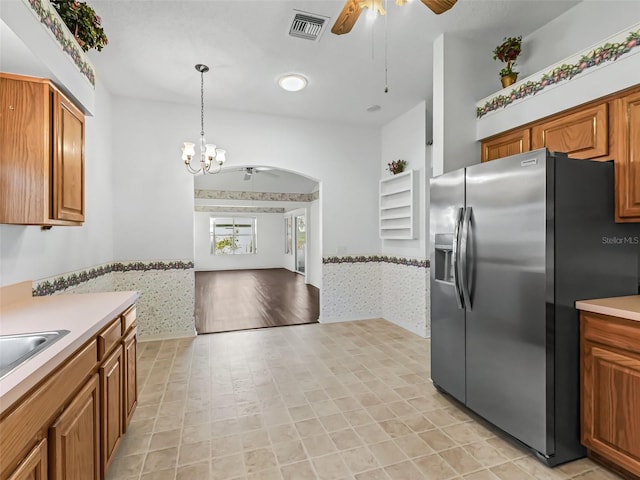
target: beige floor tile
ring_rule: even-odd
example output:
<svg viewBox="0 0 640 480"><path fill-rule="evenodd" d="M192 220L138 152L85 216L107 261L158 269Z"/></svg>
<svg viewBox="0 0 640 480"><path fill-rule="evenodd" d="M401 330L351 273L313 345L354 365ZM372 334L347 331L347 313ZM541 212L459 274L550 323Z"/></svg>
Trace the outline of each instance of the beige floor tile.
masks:
<svg viewBox="0 0 640 480"><path fill-rule="evenodd" d="M298 462L308 459L305 450L301 441L297 440L295 441L278 443L273 445L273 451L280 465L284 465Z"/></svg>
<svg viewBox="0 0 640 480"><path fill-rule="evenodd" d="M288 410L291 417L295 422L303 420L310 419L316 417L316 414L310 405L303 405L289 408Z"/></svg>
<svg viewBox="0 0 640 480"><path fill-rule="evenodd" d="M336 446L338 450L345 450L357 447L362 445L364 443L362 441L353 429L347 429L334 432L328 433L333 442Z"/></svg>
<svg viewBox="0 0 640 480"><path fill-rule="evenodd" d="M495 437L486 440L486 444L487 443L495 448L502 455L508 459L512 460L523 457L529 455L525 450L518 447L512 443L512 442L499 437Z"/></svg>
<svg viewBox="0 0 640 480"><path fill-rule="evenodd" d="M511 462L508 462L503 464L492 467L490 469L494 474L502 480L512 480L516 479L521 480L534 480L535 478L530 475L515 464Z"/></svg>
<svg viewBox="0 0 640 480"><path fill-rule="evenodd" d="M151 472L143 474L140 478L142 480L175 480L176 476L176 470L172 468L173 469L165 469Z"/></svg>
<svg viewBox="0 0 640 480"><path fill-rule="evenodd" d="M386 466L407 460L407 455L391 440L368 446L371 452L372 452L380 465Z"/></svg>
<svg viewBox="0 0 640 480"><path fill-rule="evenodd" d="M460 448L454 448L450 450L441 451L440 455L454 470L460 474L465 474L480 470L484 467L479 462L464 449L459 447Z"/></svg>
<svg viewBox="0 0 640 480"><path fill-rule="evenodd" d="M143 473L148 473L170 468L175 468L177 461L178 449L175 447L171 448L149 452L146 457L143 468Z"/></svg>
<svg viewBox="0 0 640 480"><path fill-rule="evenodd" d="M179 416L165 416L163 417L158 417L155 423L153 430L155 433L159 432L171 430L180 429L183 427L183 419Z"/></svg>
<svg viewBox="0 0 640 480"><path fill-rule="evenodd" d="M270 448L262 448L250 451L244 453L244 460L248 474L272 468L277 466L276 459L272 449Z"/></svg>
<svg viewBox="0 0 640 480"><path fill-rule="evenodd" d="M622 478L611 472L599 468L573 477L573 479L578 480L621 480Z"/></svg>
<svg viewBox="0 0 640 480"><path fill-rule="evenodd" d="M415 465L409 461L406 461L401 463L396 464L385 467L384 470L387 474L392 480L424 480L425 476L421 473Z"/></svg>
<svg viewBox="0 0 640 480"><path fill-rule="evenodd" d="M414 460L414 462L427 478L431 480L443 480L453 478L459 475L457 473L439 454L432 454L430 455L424 456Z"/></svg>
<svg viewBox="0 0 640 480"><path fill-rule="evenodd" d="M581 459L558 466L555 468L570 477L572 477L595 469L599 467L594 462L587 458Z"/></svg>
<svg viewBox="0 0 640 480"><path fill-rule="evenodd" d="M477 472L468 474L462 477L466 480L499 480L499 478L493 474L490 470L482 470Z"/></svg>
<svg viewBox="0 0 640 480"><path fill-rule="evenodd" d="M326 416L323 416L319 418L320 421L326 430L327 432L331 432L346 429L350 424L341 413L337 413Z"/></svg>
<svg viewBox="0 0 640 480"><path fill-rule="evenodd" d="M417 435L424 440L435 452L440 451L456 447L457 443L438 429L420 433Z"/></svg>
<svg viewBox="0 0 640 480"><path fill-rule="evenodd" d="M365 444L373 444L381 442L390 439L390 436L376 423L372 423L372 424L355 427L354 428L357 434L358 434Z"/></svg>
<svg viewBox="0 0 640 480"><path fill-rule="evenodd" d="M504 463L509 459L490 443L486 441L481 441L465 445L463 449L468 452L471 456L484 466L489 467Z"/></svg>
<svg viewBox="0 0 640 480"><path fill-rule="evenodd" d="M211 439L211 457L222 457L240 453L243 451L242 440L242 434L237 434L224 437L215 437Z"/></svg>
<svg viewBox="0 0 640 480"><path fill-rule="evenodd" d="M338 453L312 459L312 463L318 478L322 480L339 480L349 475L349 470L340 455Z"/></svg>
<svg viewBox="0 0 640 480"><path fill-rule="evenodd" d="M414 458L433 453L433 450L419 437L415 434L411 434L403 437L398 437L394 439L395 444L410 458Z"/></svg>
<svg viewBox="0 0 640 480"><path fill-rule="evenodd" d="M155 433L152 435L148 449L150 451L160 450L172 447L175 447L179 445L182 437L182 433L180 429L171 430Z"/></svg>
<svg viewBox="0 0 640 480"><path fill-rule="evenodd" d="M280 470L283 480L312 480L318 478L315 473L309 461L305 461L281 467Z"/></svg>
<svg viewBox="0 0 640 480"><path fill-rule="evenodd" d="M206 461L208 462L211 457L211 441L204 441L193 444L182 444L179 449L178 464L179 466Z"/></svg>
<svg viewBox="0 0 640 480"><path fill-rule="evenodd" d="M321 417L340 413L342 411L338 407L333 400L329 399L328 400L320 401L312 403L311 405L316 415Z"/></svg>
<svg viewBox="0 0 640 480"><path fill-rule="evenodd" d="M176 480L186 480L201 479L205 479L209 478L210 474L210 465L209 460L197 463L178 467L176 474Z"/></svg>
<svg viewBox="0 0 640 480"><path fill-rule="evenodd" d="M342 413L343 415L352 427L356 427L371 424L375 422L373 418L363 409L355 410Z"/></svg>
<svg viewBox="0 0 640 480"><path fill-rule="evenodd" d="M211 459L211 476L213 480L226 480L246 473L243 455L241 454L238 454L229 456Z"/></svg>
<svg viewBox="0 0 640 480"><path fill-rule="evenodd" d="M379 422L380 427L392 438L395 438L407 435L413 433L411 429L406 425L397 419L384 420L386 421Z"/></svg>
<svg viewBox="0 0 640 480"><path fill-rule="evenodd" d="M549 468L544 465L532 457L524 457L513 461L513 463L530 475L538 480L564 480L568 478L568 476L560 470Z"/></svg>
<svg viewBox="0 0 640 480"><path fill-rule="evenodd" d="M254 450L258 448L268 446L270 442L268 431L260 429L241 434L242 444L244 450Z"/></svg>
<svg viewBox="0 0 640 480"><path fill-rule="evenodd" d="M352 450L342 451L340 454L344 462L353 474L359 473L376 468L379 464L372 452L365 447L360 447Z"/></svg>
<svg viewBox="0 0 640 480"><path fill-rule="evenodd" d="M355 475L356 480L388 480L390 478L382 468L377 469Z"/></svg>
<svg viewBox="0 0 640 480"><path fill-rule="evenodd" d="M333 442L330 437L326 434L316 436L303 438L302 441L309 456L314 457L322 456L334 452L336 448Z"/></svg>
<svg viewBox="0 0 640 480"><path fill-rule="evenodd" d="M282 480L282 476L279 469L273 468L274 469L269 469L254 473L246 476L246 480Z"/></svg>
<svg viewBox="0 0 640 480"><path fill-rule="evenodd" d="M136 454L128 456L117 456L109 471L117 474L115 478L124 477L135 476L137 477L140 473L142 469L146 455L146 453L141 454Z"/></svg>
<svg viewBox="0 0 640 480"><path fill-rule="evenodd" d="M454 440L457 444L462 445L485 439L469 425L471 424L463 423L450 426L442 427L441 429L446 435Z"/></svg>
<svg viewBox="0 0 640 480"><path fill-rule="evenodd" d="M425 417L436 426L442 427L459 423L459 420L454 417L448 413L446 409L439 409L423 413Z"/></svg>

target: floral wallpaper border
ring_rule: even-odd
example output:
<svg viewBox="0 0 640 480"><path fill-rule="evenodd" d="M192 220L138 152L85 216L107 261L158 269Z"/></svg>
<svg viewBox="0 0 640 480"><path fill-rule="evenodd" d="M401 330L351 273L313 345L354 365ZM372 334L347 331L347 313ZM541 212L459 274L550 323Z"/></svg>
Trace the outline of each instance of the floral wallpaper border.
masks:
<svg viewBox="0 0 640 480"><path fill-rule="evenodd" d="M95 86L95 71L76 41L73 35L64 23L51 3L47 0L22 0L28 5L39 20L49 31L65 53L68 55L79 70L87 79L94 88Z"/></svg>
<svg viewBox="0 0 640 480"><path fill-rule="evenodd" d="M256 213L284 213L286 209L275 207L251 207L225 206L222 205L218 206L195 206L195 212L221 212Z"/></svg>
<svg viewBox="0 0 640 480"><path fill-rule="evenodd" d="M319 198L319 192L307 193L289 193L267 192L235 191L211 190L207 190L195 189L195 198L200 199L215 199L238 200L273 201L311 202Z"/></svg>
<svg viewBox="0 0 640 480"><path fill-rule="evenodd" d="M427 268L431 265L429 259L418 259L401 257L369 255L367 256L341 256L323 257L323 264L340 264L347 263L351 264L360 263L388 263L423 268Z"/></svg>
<svg viewBox="0 0 640 480"><path fill-rule="evenodd" d="M629 32L617 34L609 38L601 45L597 47L576 55L556 64L547 72L539 72L531 77L541 76L535 79L519 84L507 94L499 94L480 101L476 107L476 117L479 119L490 113L502 108L505 108L517 101L535 95L541 91L564 81L568 81L592 68L604 66L608 62L612 62L640 47L640 24L635 24ZM633 51L637 53L640 49Z"/></svg>
<svg viewBox="0 0 640 480"><path fill-rule="evenodd" d="M106 264L93 268L55 277L51 280L44 280L40 282L33 282L37 284L32 291L32 296L47 296L68 289L110 273L115 272L148 271L158 270L162 271L177 270L184 270L193 269L194 265L193 261L157 261L147 262L138 261L134 262L116 262Z"/></svg>

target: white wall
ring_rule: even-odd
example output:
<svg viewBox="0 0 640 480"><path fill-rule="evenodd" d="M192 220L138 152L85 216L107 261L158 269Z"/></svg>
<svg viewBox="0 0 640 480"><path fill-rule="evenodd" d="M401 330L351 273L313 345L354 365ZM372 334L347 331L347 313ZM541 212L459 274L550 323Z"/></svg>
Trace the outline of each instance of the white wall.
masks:
<svg viewBox="0 0 640 480"><path fill-rule="evenodd" d="M112 185L113 137L111 125L112 113L111 105L112 99L106 89L98 82L95 95L95 117L86 117L85 136L85 201L86 213L83 227L54 227L46 232L35 226L0 225L0 285L7 285L28 280L36 280L113 261L113 202Z"/></svg>
<svg viewBox="0 0 640 480"><path fill-rule="evenodd" d="M283 268L282 261L284 245L283 213L228 213L194 212L194 237L195 254L194 259L196 271L277 268ZM210 219L213 216L255 217L257 221L257 253L244 255L215 255L211 253L210 242Z"/></svg>
<svg viewBox="0 0 640 480"><path fill-rule="evenodd" d="M306 282L315 286L321 289L322 283L322 236L321 207L320 200L312 201L307 209L308 214L307 227L307 263Z"/></svg>
<svg viewBox="0 0 640 480"><path fill-rule="evenodd" d="M474 41L456 34L444 34L435 39L434 47L433 135L433 176L437 175L481 162L479 143L475 141L476 129L475 103L489 93L499 88L499 80L496 75L496 65L492 63L490 53L495 47L485 42Z"/></svg>
<svg viewBox="0 0 640 480"><path fill-rule="evenodd" d="M228 164L261 164L301 173L322 182L323 192L329 192L321 197L323 221L323 255L377 253L379 246L377 235L377 188L379 157L379 134L377 129L239 112L209 111L205 117L205 127L211 140L226 148ZM180 158L180 146L184 140L197 138L199 118L197 107L117 97L114 103L114 135L118 140L114 147L115 209L118 213L115 223L115 260L193 258L193 177L185 170Z"/></svg>
<svg viewBox="0 0 640 480"><path fill-rule="evenodd" d="M428 193L426 189L426 179L430 173L426 164L426 106L424 101L419 104L404 114L384 126L381 133L381 178L386 178L391 175L387 168L387 164L394 160L403 159L407 161L407 169L413 169L417 177L417 207L414 212L417 217L417 238L413 240L382 240L382 253L386 255L403 256L422 258L426 257L426 226L428 222Z"/></svg>

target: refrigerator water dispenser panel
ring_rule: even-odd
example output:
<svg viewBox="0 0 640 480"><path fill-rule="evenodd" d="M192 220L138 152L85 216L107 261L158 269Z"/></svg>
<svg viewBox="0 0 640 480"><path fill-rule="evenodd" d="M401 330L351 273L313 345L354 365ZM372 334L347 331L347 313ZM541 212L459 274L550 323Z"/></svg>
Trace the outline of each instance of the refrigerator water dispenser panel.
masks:
<svg viewBox="0 0 640 480"><path fill-rule="evenodd" d="M453 284L454 280L454 238L454 234L435 234L435 279L444 282Z"/></svg>

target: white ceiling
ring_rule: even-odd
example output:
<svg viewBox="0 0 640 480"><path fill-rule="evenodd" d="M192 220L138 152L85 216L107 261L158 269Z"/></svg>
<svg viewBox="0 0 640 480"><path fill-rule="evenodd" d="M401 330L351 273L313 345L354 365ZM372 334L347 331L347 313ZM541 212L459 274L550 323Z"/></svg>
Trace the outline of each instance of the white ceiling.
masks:
<svg viewBox="0 0 640 480"><path fill-rule="evenodd" d="M279 169L264 169L259 167L257 172L252 173L250 179L244 180L245 172L243 167L226 167L222 172L216 174L198 175L194 177L194 189L209 190L263 192L294 193L311 193L318 189L318 183L306 177Z"/></svg>
<svg viewBox="0 0 640 480"><path fill-rule="evenodd" d="M506 35L526 35L576 4L574 0L461 0L447 13L437 16L417 0L401 7L388 0L388 16L371 21L364 12L350 34L339 36L330 33L330 27L343 6L343 0L304 1L300 0L90 0L91 4L102 19L110 43L100 52L89 52L99 77L113 93L125 96L199 105L200 78L193 65L205 62L212 70L205 75L205 107L267 113L304 118L382 126L432 95L432 41L443 32L456 32L473 42L482 40L496 46ZM318 42L288 36L294 9L330 17L326 31ZM304 73L309 79L308 89L297 93L283 92L277 85L277 77L286 72ZM384 93L385 83L385 30L388 38L388 93ZM367 112L365 107L378 103L383 109L374 113ZM490 48L487 52L487 62L493 62Z"/></svg>

